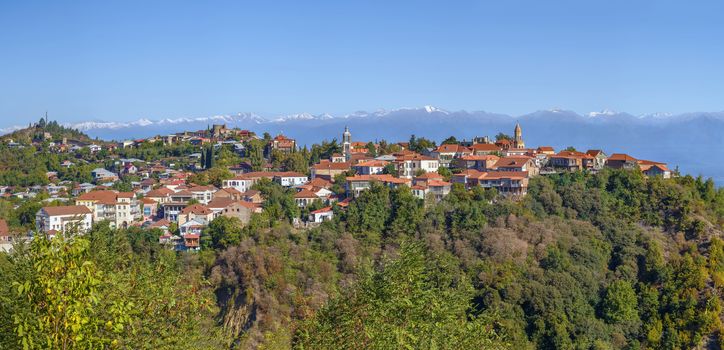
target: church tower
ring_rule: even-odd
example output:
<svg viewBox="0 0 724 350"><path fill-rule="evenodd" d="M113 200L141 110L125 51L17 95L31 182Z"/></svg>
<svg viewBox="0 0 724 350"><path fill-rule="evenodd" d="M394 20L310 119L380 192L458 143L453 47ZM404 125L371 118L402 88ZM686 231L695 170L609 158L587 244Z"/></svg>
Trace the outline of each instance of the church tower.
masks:
<svg viewBox="0 0 724 350"><path fill-rule="evenodd" d="M516 121L516 125L514 131L514 143L513 147L517 149L522 149L526 147L522 138L522 130L519 124Z"/></svg>
<svg viewBox="0 0 724 350"><path fill-rule="evenodd" d="M347 162L351 161L351 134L347 126L345 126L345 129L342 136L342 143L343 153Z"/></svg>

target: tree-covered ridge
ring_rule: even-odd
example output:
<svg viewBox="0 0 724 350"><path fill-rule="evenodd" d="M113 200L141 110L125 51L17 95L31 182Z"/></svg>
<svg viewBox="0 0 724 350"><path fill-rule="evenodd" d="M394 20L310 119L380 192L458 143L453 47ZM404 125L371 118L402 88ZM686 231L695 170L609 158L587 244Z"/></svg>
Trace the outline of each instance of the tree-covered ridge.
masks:
<svg viewBox="0 0 724 350"><path fill-rule="evenodd" d="M288 223L300 214L292 199L293 193L267 180L256 185L266 198L263 214L254 215L249 225L242 227L234 220L217 218L202 234L203 251L198 254L168 252L157 245L158 232L138 229L116 231L100 226L78 240L89 240L88 247L68 261L91 261L95 287L104 295L88 317L97 322L117 319L125 325L119 334L108 330L99 334L120 348L338 349L343 348L418 349L463 348L568 349L672 349L722 346L721 295L724 284L724 189L717 189L711 181L686 176L673 179L646 178L636 171L606 169L597 174L575 173L531 178L529 195L515 203L488 189L455 187L440 203L416 199L405 186L395 189L375 185L350 203L346 211L335 206L335 219L310 230L296 230ZM0 259L1 280L30 282L31 290L43 287L31 266L41 260L34 243ZM0 308L3 315L21 314L30 321L37 306L17 296L17 287L5 286ZM23 342L12 317L0 321L7 348ZM111 315L113 302L129 310ZM181 331L190 327L197 333Z"/></svg>
<svg viewBox="0 0 724 350"><path fill-rule="evenodd" d="M62 141L63 139L81 141L91 141L90 137L84 133L76 129L66 127L60 124L56 121L48 121L47 116L30 125L26 128L14 131L6 135L2 136L2 140L9 139L18 142L29 143L33 141ZM47 136L50 136L49 140Z"/></svg>
<svg viewBox="0 0 724 350"><path fill-rule="evenodd" d="M0 255L0 278L3 282L0 288L0 349L94 349L113 348L136 349L216 349L226 346L213 322L215 307L212 291L202 277L197 262L183 261L172 252L158 246L158 232L141 230L115 231L102 224L83 236L67 237L60 235L52 239L36 238L27 246L18 245L13 253Z"/></svg>

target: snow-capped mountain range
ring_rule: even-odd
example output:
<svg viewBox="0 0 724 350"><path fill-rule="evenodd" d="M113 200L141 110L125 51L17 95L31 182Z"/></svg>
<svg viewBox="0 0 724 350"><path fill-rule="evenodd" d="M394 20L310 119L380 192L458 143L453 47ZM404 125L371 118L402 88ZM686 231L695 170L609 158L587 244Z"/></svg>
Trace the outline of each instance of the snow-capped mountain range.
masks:
<svg viewBox="0 0 724 350"><path fill-rule="evenodd" d="M709 113L705 112L674 115L669 113L657 113L638 115L637 116L608 109L597 112L592 112L581 114L568 110L557 108L542 110L516 117L504 114L492 113L484 111L458 111L452 112L430 105L417 108L402 108L390 110L383 109L372 112L361 111L339 116L334 116L328 113L318 114L304 113L276 116L270 118L247 112L234 114L196 117L167 118L155 120L144 118L129 122L111 121L88 121L73 123L63 123L64 126L70 127L93 134L97 133L106 134L103 130L112 130L129 129L135 132L144 132L136 128L159 127L167 127L166 133L194 129L197 125L225 123L229 126L245 127L252 129L256 126L272 126L285 123L330 121L363 118L373 119L386 118L390 119L425 118L435 117L445 119L455 119L459 118L484 120L497 119L501 122L513 120L521 121L544 118L551 121L570 120L577 120L581 122L622 121L630 123L669 123L702 117L718 120L724 120L724 112ZM0 128L0 134L5 134L24 127L19 125Z"/></svg>

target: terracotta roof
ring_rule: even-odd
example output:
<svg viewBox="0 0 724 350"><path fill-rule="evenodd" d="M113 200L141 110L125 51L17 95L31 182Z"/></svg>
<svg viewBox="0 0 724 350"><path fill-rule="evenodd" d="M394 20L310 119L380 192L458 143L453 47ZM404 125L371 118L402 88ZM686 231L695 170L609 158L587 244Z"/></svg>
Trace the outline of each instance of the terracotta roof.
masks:
<svg viewBox="0 0 724 350"><path fill-rule="evenodd" d="M42 210L50 216L76 215L91 214L91 210L84 206L78 205L73 206L63 206L47 207L43 207Z"/></svg>
<svg viewBox="0 0 724 350"><path fill-rule="evenodd" d="M316 170L324 170L328 169L333 170L346 170L350 169L350 163L344 162L336 162L338 163L327 161L329 160L323 160L318 163L313 165L312 168Z"/></svg>
<svg viewBox="0 0 724 350"><path fill-rule="evenodd" d="M92 201L103 204L115 204L118 193L110 190L100 190L96 191L93 191L81 194L77 199L77 201Z"/></svg>
<svg viewBox="0 0 724 350"><path fill-rule="evenodd" d="M490 144L480 143L479 144L475 144L469 147L474 151L500 151L500 147L494 144Z"/></svg>
<svg viewBox="0 0 724 350"><path fill-rule="evenodd" d="M207 185L209 186L195 186L191 188L188 189L189 192L197 192L212 191L216 191L217 189L216 187L212 185Z"/></svg>
<svg viewBox="0 0 724 350"><path fill-rule="evenodd" d="M587 154L594 157L602 153L604 153L600 150L589 150L585 153Z"/></svg>
<svg viewBox="0 0 724 350"><path fill-rule="evenodd" d="M519 179L528 178L528 172L506 171L495 171L493 172L484 172L481 178L487 180L498 179Z"/></svg>
<svg viewBox="0 0 724 350"><path fill-rule="evenodd" d="M155 204L158 203L154 200L150 198L142 198L141 201L144 204Z"/></svg>
<svg viewBox="0 0 724 350"><path fill-rule="evenodd" d="M617 153L613 153L608 159L610 161L637 161L637 159L626 154Z"/></svg>
<svg viewBox="0 0 724 350"><path fill-rule="evenodd" d="M499 167L522 167L527 163L533 158L527 157L505 157L500 159L495 163L494 167L498 168Z"/></svg>
<svg viewBox="0 0 724 350"><path fill-rule="evenodd" d="M409 179L405 179L397 178L391 175L387 174L381 174L379 175L358 175L346 178L346 181L353 181L351 182L360 181L377 181L390 183L403 184L411 182Z"/></svg>
<svg viewBox="0 0 724 350"><path fill-rule="evenodd" d="M317 198L319 197L315 193L311 191L306 189L302 189L301 191L297 192L294 196L294 198Z"/></svg>
<svg viewBox="0 0 724 350"><path fill-rule="evenodd" d="M261 191L257 190L250 189L242 193L239 194L242 194L244 196L253 196L258 194L261 195Z"/></svg>
<svg viewBox="0 0 724 350"><path fill-rule="evenodd" d="M638 160L639 168L643 171L647 171L653 167L657 167L663 171L669 171L668 167L667 167L666 163L663 163L646 160Z"/></svg>
<svg viewBox="0 0 724 350"><path fill-rule="evenodd" d="M468 161L492 160L496 161L501 158L495 155L483 154L485 155L465 155L460 158L460 159Z"/></svg>
<svg viewBox="0 0 724 350"><path fill-rule="evenodd" d="M152 178L148 178L143 180L139 183L142 185L152 185L156 183L156 180Z"/></svg>
<svg viewBox="0 0 724 350"><path fill-rule="evenodd" d="M227 198L216 198L212 200L207 204L208 209L209 208L218 208L222 209L227 207L231 204L235 202L233 199Z"/></svg>
<svg viewBox="0 0 724 350"><path fill-rule="evenodd" d="M168 227L171 224L170 221L169 221L165 219L162 219L155 222L148 226L151 228L156 228L164 226Z"/></svg>
<svg viewBox="0 0 724 350"><path fill-rule="evenodd" d="M363 161L353 166L357 167L383 167L390 163L389 162L380 160L369 160L367 161Z"/></svg>
<svg viewBox="0 0 724 350"><path fill-rule="evenodd" d="M449 182L437 180L431 180L427 182L427 185L430 187L439 187L449 186L453 185Z"/></svg>
<svg viewBox="0 0 724 350"><path fill-rule="evenodd" d="M311 212L311 214L318 214L332 211L332 208L330 207L325 207Z"/></svg>
<svg viewBox="0 0 724 350"><path fill-rule="evenodd" d="M337 202L337 205L340 207L344 208L349 206L349 204L352 200L351 196L341 201Z"/></svg>
<svg viewBox="0 0 724 350"><path fill-rule="evenodd" d="M227 187L229 188L223 188L219 191L223 191L233 195L238 195L242 194L241 192L236 189L232 187Z"/></svg>
<svg viewBox="0 0 724 350"><path fill-rule="evenodd" d="M174 193L174 191L168 188L164 187L161 188L149 191L146 195L146 197L166 197Z"/></svg>
<svg viewBox="0 0 724 350"><path fill-rule="evenodd" d="M194 204L189 206L188 206L181 211L181 214L185 215L191 213L198 215L208 215L212 213L212 211L207 207L203 205L199 204Z"/></svg>
<svg viewBox="0 0 724 350"><path fill-rule="evenodd" d="M332 186L332 183L324 179L317 177L306 183L314 187L328 188Z"/></svg>
<svg viewBox="0 0 724 350"><path fill-rule="evenodd" d="M470 152L470 149L467 148L463 146L456 144L441 144L436 150L435 148L435 152L440 153L455 153Z"/></svg>
<svg viewBox="0 0 724 350"><path fill-rule="evenodd" d="M554 148L550 146L541 146L536 149L540 152L554 152Z"/></svg>

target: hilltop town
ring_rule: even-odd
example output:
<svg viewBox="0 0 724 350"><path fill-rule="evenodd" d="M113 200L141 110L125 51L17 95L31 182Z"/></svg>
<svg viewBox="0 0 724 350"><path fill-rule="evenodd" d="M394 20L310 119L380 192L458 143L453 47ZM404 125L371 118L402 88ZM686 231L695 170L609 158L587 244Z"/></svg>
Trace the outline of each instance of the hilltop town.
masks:
<svg viewBox="0 0 724 350"><path fill-rule="evenodd" d="M279 198L270 203L270 197L282 192L297 207L291 224L300 229L312 227L331 219L375 183L392 188L407 186L415 197L431 202L441 201L456 186L469 190L478 187L490 192L489 197L519 200L527 194L529 180L534 177L567 172L598 172L605 168L641 171L646 177L674 177L666 163L639 159L626 154L592 150L579 151L572 148L557 150L545 145L525 145L522 126L516 123L512 136L500 133L493 139L486 136L460 141L451 136L438 145L433 141L413 136L406 142L355 140L350 129L341 130L340 138L301 148L292 137L285 135L257 135L252 131L228 128L224 125L212 125L208 129L119 142L93 140L73 130L67 130L45 119L23 131L4 137L3 147L10 152L20 154L32 149L30 157L44 154L53 159L45 174L18 174L0 179L0 196L16 200L18 208L24 199L42 196L44 205L34 215L34 230L12 234L7 222L0 220L0 239L7 250L12 240L42 233L52 236L69 230L86 231L95 223L106 221L114 228L142 227L162 230L159 242L174 250L200 250L202 232L218 217L234 217L247 226L254 216L279 205ZM270 186L281 188L281 192L271 190Z"/></svg>

